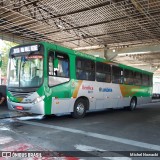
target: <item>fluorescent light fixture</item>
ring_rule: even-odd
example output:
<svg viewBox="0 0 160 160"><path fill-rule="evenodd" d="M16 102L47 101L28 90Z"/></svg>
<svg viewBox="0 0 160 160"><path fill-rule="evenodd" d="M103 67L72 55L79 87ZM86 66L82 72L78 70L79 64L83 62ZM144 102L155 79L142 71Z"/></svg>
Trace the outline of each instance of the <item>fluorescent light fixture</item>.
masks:
<svg viewBox="0 0 160 160"><path fill-rule="evenodd" d="M62 25L58 24L57 26L61 29L64 28Z"/></svg>
<svg viewBox="0 0 160 160"><path fill-rule="evenodd" d="M96 57L100 57L100 55L93 55Z"/></svg>
<svg viewBox="0 0 160 160"><path fill-rule="evenodd" d="M130 65L137 66L148 66L148 64L146 63L137 63L139 64L135 63L137 64L132 64Z"/></svg>
<svg viewBox="0 0 160 160"><path fill-rule="evenodd" d="M74 48L74 50L85 50L96 49L103 48L103 46L95 45L97 46L90 46L82 47Z"/></svg>
<svg viewBox="0 0 160 160"><path fill-rule="evenodd" d="M132 50L131 52L119 53L118 56L121 55L121 56L125 55L123 56L128 55L132 55L145 54L149 54L153 52L149 51L139 52L141 51L133 52Z"/></svg>

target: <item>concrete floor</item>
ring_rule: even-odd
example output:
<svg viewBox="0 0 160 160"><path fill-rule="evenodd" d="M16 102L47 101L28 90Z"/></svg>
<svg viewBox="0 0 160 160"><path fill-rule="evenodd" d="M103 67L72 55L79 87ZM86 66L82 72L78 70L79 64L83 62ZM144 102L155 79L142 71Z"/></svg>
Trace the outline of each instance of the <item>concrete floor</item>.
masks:
<svg viewBox="0 0 160 160"><path fill-rule="evenodd" d="M125 110L121 109L115 110L108 110L96 112L88 113L85 118L81 119L74 119L69 115L53 116L45 118L41 116L24 116L21 113L16 116L16 112L11 112L8 114L14 118L6 118L10 116L0 116L0 151L52 151L54 154L61 153L60 151L69 151L67 152L63 152L63 158L56 158L58 157L50 158L39 158L47 160L52 159L65 159L67 160L90 159L129 160L134 159L138 160L140 159L149 160L160 159L160 102L155 103L151 103L147 105L138 106L136 110L132 112ZM157 153L159 157L130 157L129 154L133 152L136 153L139 151L139 153L144 153L148 151L152 151L149 153ZM27 160L31 159L38 160L38 158L11 158L7 159L23 159ZM76 151L86 151L84 155L78 155L84 153L84 152L73 152ZM3 111L1 114L6 115L4 107L3 106ZM69 153L74 157L66 157ZM0 158L0 160L6 159L4 158ZM21 115L22 117L16 117Z"/></svg>

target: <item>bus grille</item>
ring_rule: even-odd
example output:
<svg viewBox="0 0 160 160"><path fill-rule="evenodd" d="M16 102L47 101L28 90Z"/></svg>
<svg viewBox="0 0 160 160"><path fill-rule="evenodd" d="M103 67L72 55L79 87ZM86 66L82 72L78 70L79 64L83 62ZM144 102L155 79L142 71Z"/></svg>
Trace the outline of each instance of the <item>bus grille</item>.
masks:
<svg viewBox="0 0 160 160"><path fill-rule="evenodd" d="M11 91L13 92L9 91L10 94L16 98L26 98L33 94L35 92L24 93L20 92L22 93L18 92L15 92Z"/></svg>

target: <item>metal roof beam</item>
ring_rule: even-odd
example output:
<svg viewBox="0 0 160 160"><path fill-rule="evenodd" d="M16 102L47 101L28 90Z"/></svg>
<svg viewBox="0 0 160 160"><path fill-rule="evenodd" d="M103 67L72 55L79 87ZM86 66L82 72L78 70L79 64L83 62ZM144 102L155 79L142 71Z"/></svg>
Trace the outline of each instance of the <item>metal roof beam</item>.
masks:
<svg viewBox="0 0 160 160"><path fill-rule="evenodd" d="M21 1L18 3L23 2L24 2L24 4L17 7L15 7L11 10L17 11L21 11L19 10L23 7L28 7L28 6L33 4L39 1L37 0L33 1L29 1L31 2L27 1L29 2L23 1Z"/></svg>
<svg viewBox="0 0 160 160"><path fill-rule="evenodd" d="M92 35L95 37L100 37L110 35L115 35L116 37L116 34L130 31L134 31L136 29L134 28L135 29L130 29L128 30L115 32L103 34L96 35ZM92 38L92 36L87 36L83 36L83 39ZM78 40L80 40L80 38L75 38L77 39L74 39L66 41L67 42Z"/></svg>
<svg viewBox="0 0 160 160"><path fill-rule="evenodd" d="M69 28L63 29L63 31L67 31L76 29L80 29L84 28L98 25L105 24L112 22L115 22L116 21L129 19L128 16L123 16L125 17L122 17L114 19L103 21L99 22L86 25L78 26ZM55 31L51 32L45 33L48 34L58 33L60 31ZM158 10L157 12L156 12L150 15L154 15L153 16L156 14L160 13ZM139 18L144 18L144 16L142 15L140 15ZM155 27L156 26L152 27L155 28ZM42 19L45 20L47 19Z"/></svg>
<svg viewBox="0 0 160 160"><path fill-rule="evenodd" d="M139 29L139 26L136 28L125 30L115 32L103 34L96 35L92 35L96 38L104 36L114 35L115 36L119 36L116 34L122 33L126 33L132 31L133 31L133 34L136 34L134 33L135 29ZM84 39L92 38L92 36L88 36L90 35L86 36L83 36L83 40ZM75 41L76 40L80 40L80 38L75 38L77 39L74 39L66 41L67 42ZM153 26L151 26L153 27L149 29L152 30L153 28L153 30L157 27ZM157 33L157 38L159 36ZM140 40L142 39L138 39L136 40ZM159 38L160 40L160 37Z"/></svg>
<svg viewBox="0 0 160 160"><path fill-rule="evenodd" d="M81 9L75 11L67 12L69 13L55 15L53 18L62 18L62 17L71 15L83 12L90 10L99 8L109 5L113 3L117 3L122 1L124 0L109 0L111 1L106 1L100 4L95 5L91 6ZM46 20L50 18L49 16L48 18L44 19Z"/></svg>
<svg viewBox="0 0 160 160"><path fill-rule="evenodd" d="M103 7L107 5L110 5L110 1L105 1L107 2L104 2L100 4L89 7L87 7L82 9L76 10L78 11L72 11L64 14L60 14L53 17L55 18L60 18L67 15L67 16L70 15L82 12L88 11L89 10L98 8Z"/></svg>
<svg viewBox="0 0 160 160"><path fill-rule="evenodd" d="M50 13L47 9L40 7L42 6L38 6L36 7L41 9L47 13L52 17L49 18L55 18L55 16L51 11ZM60 21L65 24L70 25L68 26L75 27L73 25L60 18L59 19ZM82 31L77 31L85 35L89 35L88 34ZM85 42L91 45L91 43L89 42L84 40ZM95 39L93 36L93 35L89 37L91 37ZM45 19L44 19L42 20L47 20ZM82 38L78 39L81 40L81 39ZM50 25L49 23L48 25ZM77 33L76 32L76 34L77 34Z"/></svg>
<svg viewBox="0 0 160 160"><path fill-rule="evenodd" d="M0 39L8 41L10 41L20 44L27 43L31 42L31 39L26 38L28 37L24 37L22 38L21 36L17 36L14 34L9 33L5 33L0 31Z"/></svg>
<svg viewBox="0 0 160 160"><path fill-rule="evenodd" d="M122 17L115 19L104 21L91 24L87 25L73 27L65 29L63 29L63 31L67 31L75 29L80 29L93 26L98 25L104 24L115 21L127 19L129 17L126 16L124 17ZM60 32L58 31L53 31L55 32L49 32L45 34L50 34Z"/></svg>

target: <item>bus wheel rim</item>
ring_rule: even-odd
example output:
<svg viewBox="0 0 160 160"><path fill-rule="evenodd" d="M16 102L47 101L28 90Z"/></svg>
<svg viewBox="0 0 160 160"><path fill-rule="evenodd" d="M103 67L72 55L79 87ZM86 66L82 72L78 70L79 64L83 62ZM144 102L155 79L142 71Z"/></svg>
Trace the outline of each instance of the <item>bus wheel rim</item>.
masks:
<svg viewBox="0 0 160 160"><path fill-rule="evenodd" d="M81 103L79 103L76 108L77 113L80 115L82 115L84 112L84 105Z"/></svg>
<svg viewBox="0 0 160 160"><path fill-rule="evenodd" d="M135 108L136 104L135 100L134 99L131 103L131 108Z"/></svg>

